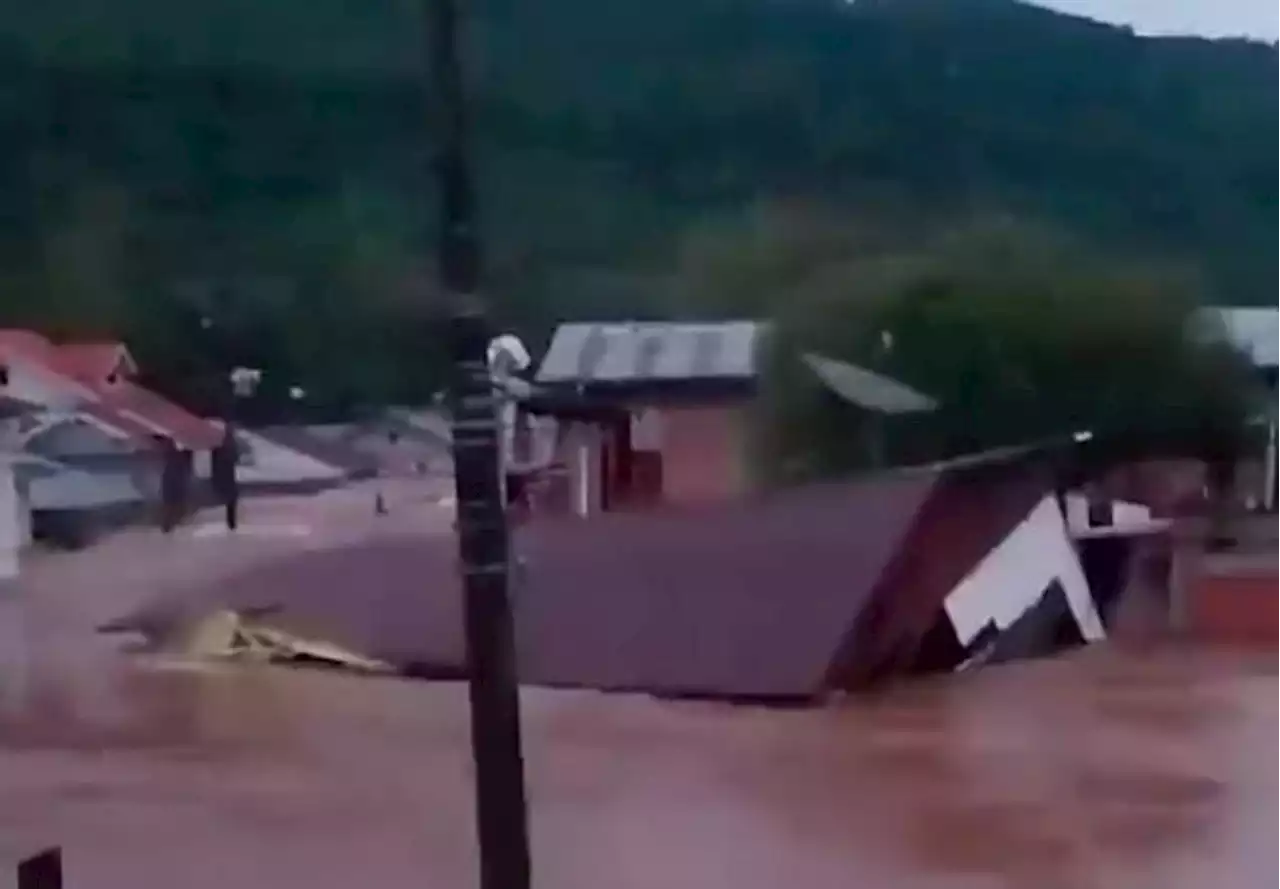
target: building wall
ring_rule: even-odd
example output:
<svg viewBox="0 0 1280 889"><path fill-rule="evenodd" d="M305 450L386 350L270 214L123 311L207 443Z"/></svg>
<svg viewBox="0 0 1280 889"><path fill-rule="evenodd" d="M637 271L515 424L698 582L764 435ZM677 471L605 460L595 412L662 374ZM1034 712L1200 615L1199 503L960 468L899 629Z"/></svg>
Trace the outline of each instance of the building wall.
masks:
<svg viewBox="0 0 1280 889"><path fill-rule="evenodd" d="M690 504L732 499L747 493L749 482L745 454L745 409L739 405L705 405L684 407L665 407L661 409L662 500L669 503Z"/></svg>
<svg viewBox="0 0 1280 889"><path fill-rule="evenodd" d="M594 424L572 423L566 425L562 436L561 451L566 470L565 485L567 492L565 505L571 513L580 517L586 517L599 512L603 504L601 485L603 434Z"/></svg>
<svg viewBox="0 0 1280 889"><path fill-rule="evenodd" d="M581 516L603 511L640 510L660 505L699 505L733 500L747 494L751 485L746 458L746 418L744 405L719 403L696 405L632 405L630 423L567 421L559 424L554 445L548 445L551 466L538 497L542 505L537 511L553 514L568 512Z"/></svg>
<svg viewBox="0 0 1280 889"><path fill-rule="evenodd" d="M0 581L17 577L19 569L19 553L25 538L25 519L12 465L4 455L0 453Z"/></svg>
<svg viewBox="0 0 1280 889"><path fill-rule="evenodd" d="M1280 617L1280 595L1277 591L1277 574L1273 564L1269 569L1228 573L1205 573L1194 579L1187 591L1187 628L1193 638L1212 643L1270 647L1277 646L1277 622Z"/></svg>

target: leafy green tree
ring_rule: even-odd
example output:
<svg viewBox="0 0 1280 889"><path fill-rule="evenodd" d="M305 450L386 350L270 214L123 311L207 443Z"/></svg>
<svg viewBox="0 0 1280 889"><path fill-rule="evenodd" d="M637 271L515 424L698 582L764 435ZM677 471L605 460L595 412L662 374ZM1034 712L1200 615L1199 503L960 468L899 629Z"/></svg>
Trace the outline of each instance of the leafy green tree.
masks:
<svg viewBox="0 0 1280 889"><path fill-rule="evenodd" d="M797 287L813 265L838 278L832 266L961 214L1004 207L1131 253L1184 259L1203 272L1203 298L1216 303L1270 304L1274 297L1277 202L1277 53L1274 44L1145 37L1015 0L543 0L479 0L466 4L475 147L489 299L499 319L537 342L558 319L753 312L783 274ZM62 0L0 7L0 321L56 330L121 328L157 384L181 395L209 348L188 302L211 299L224 309L242 350L275 381L294 377L336 401L409 397L427 384L437 352L427 305L405 306L427 268L435 206L420 1L208 0ZM831 220L809 221L779 200L819 196L832 209ZM754 207L742 223L757 240L749 251L723 223Z"/></svg>
<svg viewBox="0 0 1280 889"><path fill-rule="evenodd" d="M992 447L1029 443L1090 429L1099 441L1138 454L1201 454L1211 445L1234 447L1244 422L1249 385L1245 362L1226 347L1189 336L1191 313L1198 305L1194 280L1169 269L1116 259L1053 234L1009 219L942 232L918 245L808 262L801 277L788 274L794 267L776 260L770 316L774 321L765 385L757 425L759 453L766 471L791 477L850 471L881 458L896 463L920 462ZM884 419L845 403L827 391L799 358L809 351L835 357L895 378L938 400L939 408L930 414ZM801 249L784 242L770 245L780 253ZM759 254L759 244L749 239L743 249ZM769 289L771 281L756 279L757 292Z"/></svg>

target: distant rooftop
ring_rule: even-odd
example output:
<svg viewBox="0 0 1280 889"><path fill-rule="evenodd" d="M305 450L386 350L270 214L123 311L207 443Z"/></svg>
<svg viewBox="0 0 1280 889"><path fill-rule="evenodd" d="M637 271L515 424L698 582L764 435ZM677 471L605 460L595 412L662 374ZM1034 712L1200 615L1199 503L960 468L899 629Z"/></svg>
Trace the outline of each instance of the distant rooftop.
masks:
<svg viewBox="0 0 1280 889"><path fill-rule="evenodd" d="M763 326L760 322L742 320L706 323L631 322L623 323L568 323L558 327L537 373L536 380L543 383L627 384L697 380L743 381L754 379L757 371L756 352Z"/></svg>
<svg viewBox="0 0 1280 889"><path fill-rule="evenodd" d="M1276 307L1214 307L1201 310L1198 320L1200 324L1220 324L1230 342L1236 347L1249 355L1257 367L1276 368L1278 358L1278 340L1280 328L1280 310Z"/></svg>

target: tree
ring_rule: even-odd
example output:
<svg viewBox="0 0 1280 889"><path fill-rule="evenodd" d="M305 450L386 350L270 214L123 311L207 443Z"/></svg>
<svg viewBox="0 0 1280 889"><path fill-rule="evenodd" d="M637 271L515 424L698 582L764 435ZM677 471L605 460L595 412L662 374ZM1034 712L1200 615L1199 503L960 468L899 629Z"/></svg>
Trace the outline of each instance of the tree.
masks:
<svg viewBox="0 0 1280 889"><path fill-rule="evenodd" d="M62 208L45 208L31 262L26 265L23 283L4 302L0 325L35 326L52 336L88 339L118 337L130 321L131 245L134 221L132 204L126 190L95 182L75 192Z"/></svg>
<svg viewBox="0 0 1280 889"><path fill-rule="evenodd" d="M656 0L477 1L467 7L486 268L485 292L498 317L535 342L558 320L719 313L722 307L693 301L719 285L690 283L698 269L712 282L737 275L736 295L723 309L750 314L749 294L765 305L779 262L801 277L907 229L991 206L1008 207L1116 247L1185 259L1205 271L1206 297L1217 303L1272 304L1277 230L1276 47L1254 42L1144 37L1014 0ZM203 345L182 304L183 294L212 282L249 328L259 358L369 397L409 397L431 356L431 338L399 313L368 313L362 303L383 286L363 276L378 260L336 259L332 251L390 256L373 278L398 280L402 258L425 255L430 241L432 124L421 89L421 3L399 0L354 6L347 0L200 0L180 7L158 0L79 1L0 6L0 124L0 314L5 322L51 329L112 325L119 314L104 289L120 295L129 344L159 380L186 380ZM366 330L350 355L363 378L349 385L327 361L339 327ZM754 206L744 227L755 232L758 253L701 220L731 218ZM776 199L816 196L841 211L810 223ZM85 197L105 182L124 196L127 213L112 222L111 202ZM107 260L121 251L127 261L120 278ZM850 234L847 215L854 207L865 224ZM352 234L385 246L347 248Z"/></svg>
<svg viewBox="0 0 1280 889"><path fill-rule="evenodd" d="M1225 346L1188 336L1190 314L1197 304L1194 279L1166 268L1116 258L1024 223L1003 219L939 233L916 246L832 256L797 269L777 258L770 314L774 324L756 433L765 471L792 477L847 471L866 466L868 423L883 422L880 444L891 463L920 462L991 447L1034 442L1088 429L1099 439L1137 454L1166 453L1203 454L1208 446L1234 448L1244 421L1248 388L1245 362ZM928 415L881 421L829 394L798 358L813 350L894 377L939 400L939 409ZM815 254L783 241L770 244L770 250ZM756 277L755 292L767 291L771 282ZM745 248L759 256L758 242Z"/></svg>

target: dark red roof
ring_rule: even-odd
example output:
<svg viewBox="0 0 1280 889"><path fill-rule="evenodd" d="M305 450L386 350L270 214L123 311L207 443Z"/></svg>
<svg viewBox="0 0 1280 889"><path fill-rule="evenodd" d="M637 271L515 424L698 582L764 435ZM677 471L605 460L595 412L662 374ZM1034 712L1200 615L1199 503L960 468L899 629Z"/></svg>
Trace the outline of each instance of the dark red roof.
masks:
<svg viewBox="0 0 1280 889"><path fill-rule="evenodd" d="M35 372L50 385L67 391L77 396L92 398L92 389L67 373L57 365L56 347L40 334L31 331L16 329L0 329L0 364L6 359L16 360Z"/></svg>
<svg viewBox="0 0 1280 889"><path fill-rule="evenodd" d="M197 450L211 449L222 439L222 428L219 424L197 416L156 393L134 384L124 377L136 371L136 365L124 344L116 342L54 344L40 334L25 330L0 330L0 353L7 351L23 359L66 387L84 395L83 411L143 443L150 444L155 435L165 435L180 447Z"/></svg>
<svg viewBox="0 0 1280 889"><path fill-rule="evenodd" d="M136 442L145 443L156 433L152 427L138 420L134 420L120 414L117 410L99 401L82 403L78 408L79 412L85 415L90 416L124 436Z"/></svg>
<svg viewBox="0 0 1280 889"><path fill-rule="evenodd" d="M128 381L120 381L98 387L97 392L103 406L116 415L134 424L148 427L150 435L163 435L169 437L180 447L193 450L210 450L220 442L223 432L220 424L195 415L173 402L156 393Z"/></svg>
<svg viewBox="0 0 1280 889"><path fill-rule="evenodd" d="M914 473L793 490L748 503L532 523L518 531L517 550L522 561L513 588L520 678L526 683L744 698L803 698L877 678L887 665L909 664L951 590L1032 508L1047 490L1032 471L1005 469ZM273 608L272 622L297 632L319 635L418 674L457 675L464 665L463 619L452 536L398 538L288 558L204 589L179 591L120 622L125 626L164 623L174 611Z"/></svg>
<svg viewBox="0 0 1280 889"><path fill-rule="evenodd" d="M109 378L117 374L131 376L137 372L137 365L125 345L118 342L98 342L94 343L73 343L61 344L56 347L56 361L62 370L75 378L95 386L110 382Z"/></svg>
<svg viewBox="0 0 1280 889"><path fill-rule="evenodd" d="M112 414L124 424L121 428L145 428L147 439L160 434L169 438L180 447L193 450L210 450L220 442L223 432L219 424L197 416L175 403L152 391L130 381L127 377L136 372L137 366L123 343L74 343L55 346L54 366L90 386L98 397L104 414Z"/></svg>

